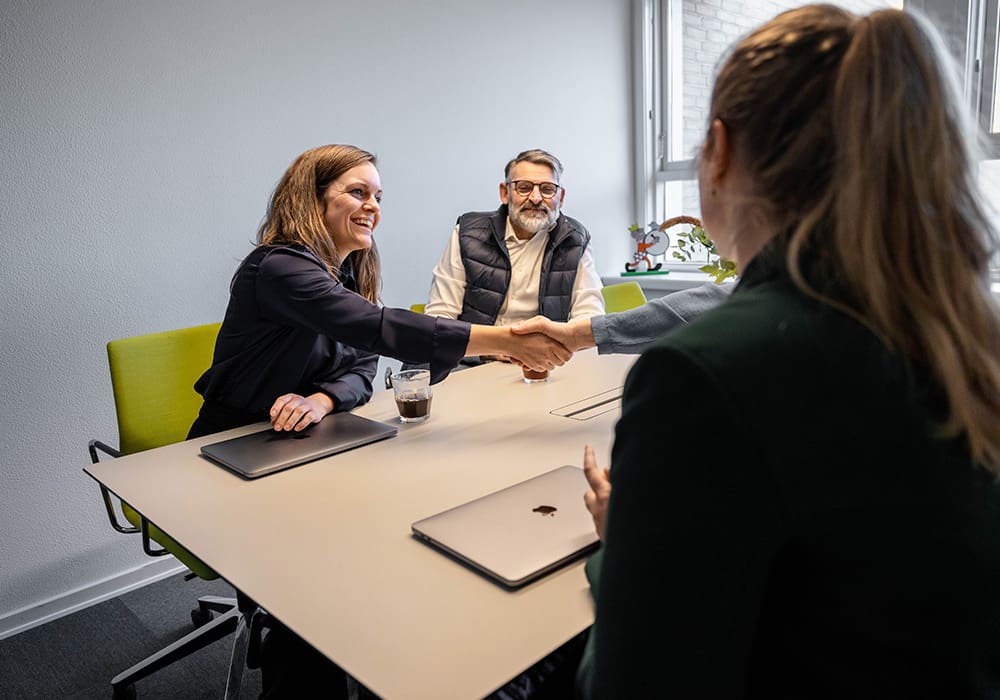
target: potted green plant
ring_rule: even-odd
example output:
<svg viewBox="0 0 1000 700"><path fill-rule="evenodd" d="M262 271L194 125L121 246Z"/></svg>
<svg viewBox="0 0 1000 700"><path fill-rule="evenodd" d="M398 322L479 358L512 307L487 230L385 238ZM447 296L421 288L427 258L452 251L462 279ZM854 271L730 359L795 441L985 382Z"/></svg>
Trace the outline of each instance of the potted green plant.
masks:
<svg viewBox="0 0 1000 700"><path fill-rule="evenodd" d="M676 246L672 253L673 257L682 262L694 262L704 254L706 262L697 269L711 276L717 284L727 279L737 275L736 267L734 262L719 255L716 251L714 242L708 237L700 221L696 217L680 216L667 220L660 225L659 230L663 231L678 224L690 224L690 229L673 234Z"/></svg>

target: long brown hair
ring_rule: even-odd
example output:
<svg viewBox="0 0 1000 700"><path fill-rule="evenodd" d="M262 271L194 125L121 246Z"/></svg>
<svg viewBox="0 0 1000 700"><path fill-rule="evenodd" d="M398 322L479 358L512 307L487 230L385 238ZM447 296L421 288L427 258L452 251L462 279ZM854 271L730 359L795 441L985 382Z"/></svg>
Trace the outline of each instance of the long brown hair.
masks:
<svg viewBox="0 0 1000 700"><path fill-rule="evenodd" d="M889 348L930 373L948 406L942 434L966 437L973 458L1000 474L1000 319L989 289L988 263L997 247L997 235L983 209L976 184L969 136L974 133L945 67L951 62L933 28L917 17L895 10L881 10L862 18L828 5L813 5L783 13L741 41L721 69L712 96L712 114L731 130L735 151L755 183L756 192L778 229L790 231L783 239L791 279L806 292L849 313L870 327ZM815 286L812 270L824 270L844 295L835 301Z"/></svg>
<svg viewBox="0 0 1000 700"><path fill-rule="evenodd" d="M299 244L306 246L320 258L334 277L338 277L344 258L339 254L323 219L325 193L330 184L348 170L364 163L377 164L373 154L353 146L334 144L315 148L302 153L286 171L272 194L265 218L258 232L258 245ZM380 258L374 240L370 249L354 251L349 255L360 294L374 303L379 300L381 284Z"/></svg>

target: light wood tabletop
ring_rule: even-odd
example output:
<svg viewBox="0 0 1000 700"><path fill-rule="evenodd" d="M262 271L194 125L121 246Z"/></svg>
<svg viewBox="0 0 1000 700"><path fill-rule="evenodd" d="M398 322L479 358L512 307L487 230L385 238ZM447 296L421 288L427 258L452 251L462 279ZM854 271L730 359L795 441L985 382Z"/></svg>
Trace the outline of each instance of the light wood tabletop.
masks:
<svg viewBox="0 0 1000 700"><path fill-rule="evenodd" d="M391 391L381 391L355 413L400 426L396 437L249 482L199 456L200 445L268 427L262 423L85 467L87 472L141 512L276 617L384 699L477 698L488 694L591 624L594 608L580 561L513 592L507 590L411 537L411 522L566 464L582 465L583 444L592 443L603 466L608 463L620 403L608 400L600 409L578 411L596 397L606 401L621 387L635 356L600 356L592 350L577 353L568 365L555 370L547 383L525 384L517 367L499 362L457 372L435 387L430 418L422 424L400 424Z"/></svg>

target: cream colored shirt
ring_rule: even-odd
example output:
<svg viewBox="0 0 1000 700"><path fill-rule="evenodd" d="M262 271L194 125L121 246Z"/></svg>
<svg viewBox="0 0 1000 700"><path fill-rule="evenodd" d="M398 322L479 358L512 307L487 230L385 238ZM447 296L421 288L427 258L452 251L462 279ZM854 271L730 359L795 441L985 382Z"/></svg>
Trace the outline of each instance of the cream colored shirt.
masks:
<svg viewBox="0 0 1000 700"><path fill-rule="evenodd" d="M537 315L541 270L548 233L539 233L526 240L517 239L508 218L505 230L505 240L511 264L511 278L506 297L501 308L495 326L510 325ZM456 224L444 253L433 271L433 279L425 314L455 319L461 314L467 282L459 244L459 228ZM571 299L570 319L604 314L603 298L601 292L602 282L597 272L591 247L589 242L580 259Z"/></svg>

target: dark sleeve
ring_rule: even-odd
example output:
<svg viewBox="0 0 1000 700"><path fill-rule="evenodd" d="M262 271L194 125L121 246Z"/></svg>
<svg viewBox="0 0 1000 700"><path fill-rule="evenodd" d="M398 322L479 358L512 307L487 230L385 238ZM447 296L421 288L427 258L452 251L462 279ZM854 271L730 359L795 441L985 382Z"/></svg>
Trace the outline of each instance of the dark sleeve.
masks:
<svg viewBox="0 0 1000 700"><path fill-rule="evenodd" d="M468 344L470 328L468 323L431 317L399 309L380 308L336 281L313 258L285 249L276 249L261 262L257 280L256 296L261 313L270 320L304 327L361 350L389 356L408 362L429 362L433 382L441 381L458 363Z"/></svg>
<svg viewBox="0 0 1000 700"><path fill-rule="evenodd" d="M314 386L316 390L324 392L334 400L334 411L347 411L370 400L373 392L373 382L377 368L379 356L377 354L358 351L353 359L347 366L341 365L331 369L329 373L314 380Z"/></svg>
<svg viewBox="0 0 1000 700"><path fill-rule="evenodd" d="M731 414L723 387L679 351L658 347L637 360L626 383L622 417L617 426L610 475L612 490L604 543L587 568L596 597L596 619L578 675L579 694L585 698L671 697L744 698L754 631L767 577L781 535L777 501L771 482L753 452L753 443Z"/></svg>

